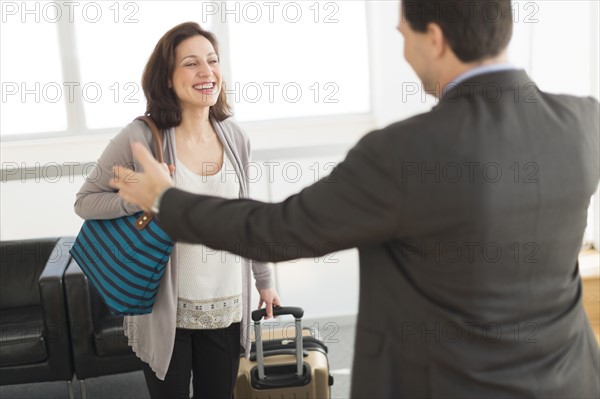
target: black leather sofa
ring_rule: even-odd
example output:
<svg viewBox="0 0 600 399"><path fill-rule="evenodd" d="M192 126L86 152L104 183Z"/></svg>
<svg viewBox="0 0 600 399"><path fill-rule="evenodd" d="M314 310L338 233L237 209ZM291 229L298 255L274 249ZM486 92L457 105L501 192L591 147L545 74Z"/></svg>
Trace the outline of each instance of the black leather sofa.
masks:
<svg viewBox="0 0 600 399"><path fill-rule="evenodd" d="M135 355L127 344L127 340L123 332L123 316L112 315L88 281L76 262L72 259L64 275L67 306L71 330L71 337L75 374L80 383L82 398L87 396L85 384L85 379L107 375L128 372L141 369L141 362Z"/></svg>
<svg viewBox="0 0 600 399"><path fill-rule="evenodd" d="M71 382L74 373L63 283L63 275L71 260L69 250L74 240L73 237L12 241L4 241L0 243L0 385L5 385L66 380L69 398L73 397Z"/></svg>

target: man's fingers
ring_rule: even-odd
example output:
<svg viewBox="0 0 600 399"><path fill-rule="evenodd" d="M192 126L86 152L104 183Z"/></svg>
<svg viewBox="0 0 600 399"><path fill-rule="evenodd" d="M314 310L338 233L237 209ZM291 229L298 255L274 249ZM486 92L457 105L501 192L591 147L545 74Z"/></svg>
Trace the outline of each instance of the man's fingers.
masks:
<svg viewBox="0 0 600 399"><path fill-rule="evenodd" d="M132 152L134 157L137 161L143 168L146 171L152 170L156 170L157 166L160 167L160 165L149 150L139 142L132 142Z"/></svg>
<svg viewBox="0 0 600 399"><path fill-rule="evenodd" d="M111 168L113 172L113 178L108 182L112 187L121 190L125 187L125 183L130 182L134 182L135 178L134 176L135 172L123 166L116 165Z"/></svg>
<svg viewBox="0 0 600 399"><path fill-rule="evenodd" d="M173 186L173 182L169 174L170 167L165 164L161 164L155 160L151 152L140 143L134 142L131 146L132 151L137 163L145 172L135 172L127 168L117 165L112 168L114 175L109 185L119 191L119 196L127 202L138 206L145 211L150 211L156 198L160 193Z"/></svg>

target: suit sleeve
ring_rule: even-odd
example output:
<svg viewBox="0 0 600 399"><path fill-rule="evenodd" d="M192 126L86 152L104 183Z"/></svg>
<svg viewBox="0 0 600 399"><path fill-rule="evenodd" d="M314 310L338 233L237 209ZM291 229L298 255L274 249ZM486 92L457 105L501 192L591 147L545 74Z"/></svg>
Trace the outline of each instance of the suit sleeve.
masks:
<svg viewBox="0 0 600 399"><path fill-rule="evenodd" d="M162 197L160 211L161 224L174 240L193 243L201 243L210 247L229 251L254 260L276 262L293 259L319 256L344 249L384 242L393 238L400 224L402 204L401 188L394 177L392 164L381 153L380 141L372 133L361 140L348 154L345 160L336 167L331 174L280 203L265 203L247 199L225 200L207 196L189 194L176 189L170 189Z"/></svg>

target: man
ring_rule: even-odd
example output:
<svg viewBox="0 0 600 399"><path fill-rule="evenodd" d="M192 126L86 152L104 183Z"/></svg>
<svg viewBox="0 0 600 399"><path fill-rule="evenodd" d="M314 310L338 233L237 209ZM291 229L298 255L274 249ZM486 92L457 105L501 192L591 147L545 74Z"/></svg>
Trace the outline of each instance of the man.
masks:
<svg viewBox="0 0 600 399"><path fill-rule="evenodd" d="M598 101L540 92L525 72L506 65L506 49L513 31L510 0L402 1L399 31L404 37L404 54L428 92L439 98L439 104L430 111L366 135L329 176L276 205L247 200L226 200L189 194L173 188L167 172L136 144L132 150L147 173L136 175L132 182L113 180L123 199L159 212L161 224L174 240L201 243L264 261L276 262L286 260L285 245L292 242L305 258L324 254L325 243L335 243L338 250L357 246L360 254L360 299L352 380L352 398L442 397L562 397L566 398L599 397L599 349L582 307L577 259L586 223L588 204L600 180Z"/></svg>

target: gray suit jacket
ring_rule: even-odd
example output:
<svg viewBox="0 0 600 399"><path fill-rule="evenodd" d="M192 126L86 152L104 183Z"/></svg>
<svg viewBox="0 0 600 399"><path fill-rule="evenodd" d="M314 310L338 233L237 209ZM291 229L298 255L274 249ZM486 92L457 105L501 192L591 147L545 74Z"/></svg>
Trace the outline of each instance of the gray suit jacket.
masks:
<svg viewBox="0 0 600 399"><path fill-rule="evenodd" d="M249 200L229 201L187 194L173 188L164 194L159 214L166 230L176 240L199 242L265 261L280 261L297 252L284 250L293 244L304 257L318 256L336 249L358 247L360 255L360 300L352 381L353 398L443 397L533 397L596 398L600 395L599 350L582 305L577 259L587 218L588 205L600 179L598 102L592 99L548 94L539 91L523 71L506 71L476 76L450 90L433 110L366 135L349 153L332 174L281 203L266 204Z"/></svg>

